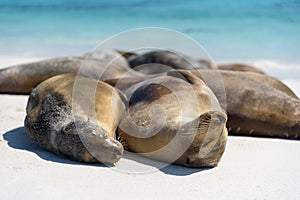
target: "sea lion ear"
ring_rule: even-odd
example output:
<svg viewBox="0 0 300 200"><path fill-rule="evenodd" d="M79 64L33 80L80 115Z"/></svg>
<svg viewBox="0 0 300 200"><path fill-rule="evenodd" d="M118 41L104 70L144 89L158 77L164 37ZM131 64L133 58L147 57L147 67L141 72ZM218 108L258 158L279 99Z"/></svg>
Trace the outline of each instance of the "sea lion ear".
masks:
<svg viewBox="0 0 300 200"><path fill-rule="evenodd" d="M205 83L202 80L191 72L187 70L176 70L174 69L167 72L168 77L169 76L170 76L174 77L179 78L191 84L198 84L202 85Z"/></svg>

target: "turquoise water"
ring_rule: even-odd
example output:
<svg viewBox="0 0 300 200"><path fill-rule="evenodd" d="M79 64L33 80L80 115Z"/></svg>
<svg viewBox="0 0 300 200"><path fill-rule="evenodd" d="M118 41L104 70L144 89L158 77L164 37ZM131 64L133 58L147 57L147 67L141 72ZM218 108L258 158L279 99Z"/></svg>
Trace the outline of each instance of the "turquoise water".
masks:
<svg viewBox="0 0 300 200"><path fill-rule="evenodd" d="M154 0L150 1L136 0L121 1L113 0L98 1L92 0L0 0L0 55L54 56L80 54L93 48L100 42L113 34L130 29L148 26L170 28L186 34L193 38L207 49L214 60L254 60L261 59L287 63L300 63L300 0L266 0L262 1L256 0L251 1L231 0L205 0L201 1L175 0Z"/></svg>

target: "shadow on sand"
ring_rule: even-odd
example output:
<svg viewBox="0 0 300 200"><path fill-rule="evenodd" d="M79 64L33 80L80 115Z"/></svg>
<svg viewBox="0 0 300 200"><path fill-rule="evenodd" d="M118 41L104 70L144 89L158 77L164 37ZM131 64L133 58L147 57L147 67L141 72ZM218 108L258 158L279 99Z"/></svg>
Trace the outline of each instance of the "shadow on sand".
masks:
<svg viewBox="0 0 300 200"><path fill-rule="evenodd" d="M24 126L14 129L3 134L3 138L7 141L9 146L16 149L29 151L34 153L44 160L61 163L65 164L80 165L87 166L104 167L108 166L101 164L90 164L82 163L74 161L58 156L51 152L47 151L40 147L33 141L29 137L26 133ZM168 165L162 168L157 164L158 162L148 159L141 159L141 156L134 156L127 156L124 158L130 159L143 164L148 165L155 167L159 170L166 174L180 176L185 176L204 171L209 170L209 168L190 168L174 165ZM124 155L130 155L130 151L129 154Z"/></svg>
<svg viewBox="0 0 300 200"><path fill-rule="evenodd" d="M7 141L9 146L16 149L23 150L24 150L35 153L37 155L41 158L45 160L59 163L77 165L90 166L105 167L105 165L99 164L90 164L82 163L70 160L59 156L51 152L45 150L39 146L32 140L29 137L26 133L25 129L24 127L20 127L15 129L14 129L3 134L3 138Z"/></svg>
<svg viewBox="0 0 300 200"><path fill-rule="evenodd" d="M149 166L149 168L147 167L144 172L139 169L136 170L137 174L145 174L153 172L159 170L164 173L166 174L178 176L185 176L204 171L211 169L209 168L190 168L177 165L175 165L154 160L147 158L132 152L125 152L123 156L123 158L139 163L145 166ZM134 171L134 168L130 170L130 171ZM133 166L128 166L130 167L129 169Z"/></svg>

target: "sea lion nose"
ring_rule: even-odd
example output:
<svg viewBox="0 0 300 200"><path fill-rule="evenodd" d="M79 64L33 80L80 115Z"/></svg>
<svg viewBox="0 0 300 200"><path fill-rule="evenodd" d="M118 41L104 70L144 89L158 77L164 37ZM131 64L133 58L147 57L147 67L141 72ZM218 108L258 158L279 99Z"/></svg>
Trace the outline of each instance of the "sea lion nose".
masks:
<svg viewBox="0 0 300 200"><path fill-rule="evenodd" d="M121 156L122 154L118 149L114 149L113 151L113 155L116 156Z"/></svg>

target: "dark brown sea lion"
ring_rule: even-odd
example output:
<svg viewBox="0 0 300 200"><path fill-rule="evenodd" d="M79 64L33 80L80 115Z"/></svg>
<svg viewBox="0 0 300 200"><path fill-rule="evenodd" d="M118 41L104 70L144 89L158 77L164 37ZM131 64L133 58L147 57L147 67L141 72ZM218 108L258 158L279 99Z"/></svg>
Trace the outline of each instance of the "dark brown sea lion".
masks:
<svg viewBox="0 0 300 200"><path fill-rule="evenodd" d="M254 72L262 74L265 74L262 70L256 67L245 64L225 64L221 65L221 64L217 66L218 68L218 69L222 70L237 71Z"/></svg>
<svg viewBox="0 0 300 200"><path fill-rule="evenodd" d="M121 77L125 74L130 77L130 73L134 73L134 71L130 69L126 60L118 53L114 51L110 50L103 50L101 51L95 51L88 54L82 57L70 57L58 58L50 59L32 63L18 65L6 68L0 70L0 93L23 94L29 94L33 88L43 81L51 77L59 74L68 73L76 73L91 77L97 79L102 80Z"/></svg>
<svg viewBox="0 0 300 200"><path fill-rule="evenodd" d="M130 98L128 113L121 123L118 129L118 136L125 148L126 149L140 154L147 157L165 162L191 167L213 167L218 164L224 151L227 137L227 131L225 126L227 117L221 108L216 98L210 89L198 78L187 71L183 71L179 73L172 71L163 76L158 77L139 82L126 89L126 95Z"/></svg>
<svg viewBox="0 0 300 200"><path fill-rule="evenodd" d="M123 146L115 138L115 130L118 123L125 111L125 105L115 89L106 83L81 76L77 76L72 74L63 74L48 79L37 86L32 92L29 98L26 110L27 114L24 124L28 135L43 148L76 161L85 162L99 162L110 164L116 163L121 158L123 151Z"/></svg>
<svg viewBox="0 0 300 200"><path fill-rule="evenodd" d="M187 69L185 70L194 69L211 69L211 65L207 65L207 63L203 63L199 62L196 60L187 56L177 53L169 51L151 51L153 52L149 52L139 55L130 57L128 61L129 61L129 63L132 68L145 74L156 74L166 72L170 70L171 69ZM150 64L152 65L142 67L144 66L142 65L147 65L145 64Z"/></svg>

